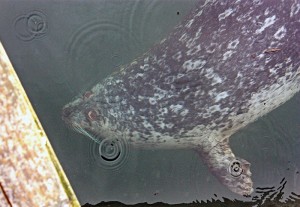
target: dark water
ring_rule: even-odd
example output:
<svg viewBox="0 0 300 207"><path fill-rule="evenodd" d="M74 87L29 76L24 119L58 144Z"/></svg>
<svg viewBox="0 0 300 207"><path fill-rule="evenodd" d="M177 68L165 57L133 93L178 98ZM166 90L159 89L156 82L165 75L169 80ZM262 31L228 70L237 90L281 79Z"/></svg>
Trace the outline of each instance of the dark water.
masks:
<svg viewBox="0 0 300 207"><path fill-rule="evenodd" d="M0 37L47 134L56 153L81 203L97 203L101 201L119 201L127 203L148 202L159 202L178 203L209 199L213 197L221 198L222 196L241 200L246 199L230 192L213 177L196 153L190 150L141 150L130 148L127 158L122 164L115 167L104 166L98 155L99 146L86 137L68 129L61 120L61 108L77 94L92 86L116 70L120 65L130 62L164 37L188 12L195 4L196 0L187 0L141 1L125 0L88 1L57 2L37 1L15 2L1 0L0 5ZM300 96L298 93L295 97L277 109L232 136L230 143L236 156L244 158L250 162L254 187L265 186L275 186L285 177L287 181L284 191L300 193L300 109Z"/></svg>

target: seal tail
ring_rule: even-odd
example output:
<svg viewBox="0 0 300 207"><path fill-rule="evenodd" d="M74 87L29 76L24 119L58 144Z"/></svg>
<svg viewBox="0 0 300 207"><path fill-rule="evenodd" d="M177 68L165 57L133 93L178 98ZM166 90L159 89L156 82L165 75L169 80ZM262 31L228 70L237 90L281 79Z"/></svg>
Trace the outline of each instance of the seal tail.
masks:
<svg viewBox="0 0 300 207"><path fill-rule="evenodd" d="M250 195L253 191L253 183L251 179L250 163L244 159L236 158L231 149L228 143L228 139L224 140L217 145L210 148L200 148L196 149L200 156L207 165L212 173L216 176L221 183L229 188L233 192L241 195L246 196Z"/></svg>

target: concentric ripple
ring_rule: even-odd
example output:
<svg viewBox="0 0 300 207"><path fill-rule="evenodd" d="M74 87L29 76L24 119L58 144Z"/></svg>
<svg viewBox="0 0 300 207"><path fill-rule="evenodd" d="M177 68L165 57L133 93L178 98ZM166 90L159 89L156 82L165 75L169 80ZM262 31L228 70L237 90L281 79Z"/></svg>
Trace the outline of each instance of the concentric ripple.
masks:
<svg viewBox="0 0 300 207"><path fill-rule="evenodd" d="M134 35L129 33L129 29L118 23L107 20L94 20L84 24L76 30L70 38L65 50L66 50L68 60L66 62L66 66L64 72L68 80L72 82L70 89L77 90L84 88L88 88L113 72L118 70L120 65L130 62L135 56L134 54L138 49L139 44Z"/></svg>
<svg viewBox="0 0 300 207"><path fill-rule="evenodd" d="M144 45L150 47L154 44L158 42L168 35L168 34L184 17L189 11L198 1L196 0L181 1L167 0L163 1L155 0L150 1L136 1L137 3L132 6L130 17L129 25L130 31L134 31L141 40Z"/></svg>
<svg viewBox="0 0 300 207"><path fill-rule="evenodd" d="M14 24L14 29L16 33L16 35L20 40L27 41L31 41L31 40L43 37L46 34L47 30L47 23L46 16L43 12L39 11L32 11L27 14L18 16L15 20L13 26Z"/></svg>
<svg viewBox="0 0 300 207"><path fill-rule="evenodd" d="M162 10L162 5L161 1L156 0L147 2L148 3L143 16L142 18L140 30L142 42L143 41L148 38L147 36L150 32L147 31L150 29L154 29L148 27L149 22L157 20L158 19L154 18L160 15L156 15L160 13L159 11Z"/></svg>
<svg viewBox="0 0 300 207"><path fill-rule="evenodd" d="M98 166L106 170L117 170L121 168L127 161L129 157L130 153L130 147L126 140L123 138L117 139L113 139L108 138L101 140L100 143L92 142L90 146L90 155L94 162L96 162Z"/></svg>
<svg viewBox="0 0 300 207"><path fill-rule="evenodd" d="M239 160L236 160L232 161L229 167L229 171L232 176L236 177L240 176L243 172L242 165L241 167L241 162Z"/></svg>
<svg viewBox="0 0 300 207"><path fill-rule="evenodd" d="M153 17L157 17L159 12L158 13L159 9L158 7L162 6L161 2L157 0L152 0L154 1L136 1L136 2L132 7L132 8L129 19L129 25L130 31L136 31L139 37L140 37L143 43L145 40L145 34L148 34L148 28L145 27L150 24L149 23ZM146 5L143 4L147 3L146 4Z"/></svg>

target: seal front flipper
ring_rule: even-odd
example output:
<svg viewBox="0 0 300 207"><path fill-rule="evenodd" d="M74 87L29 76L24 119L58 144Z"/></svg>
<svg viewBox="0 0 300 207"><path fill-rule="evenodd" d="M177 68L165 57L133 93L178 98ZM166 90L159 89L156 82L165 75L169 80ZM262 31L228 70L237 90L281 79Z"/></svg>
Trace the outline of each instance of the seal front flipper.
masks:
<svg viewBox="0 0 300 207"><path fill-rule="evenodd" d="M253 191L253 183L251 179L250 163L244 159L236 158L231 149L228 143L228 139L226 139L214 146L209 146L201 144L195 149L199 154L203 160L207 165L212 173L216 176L221 183L229 188L233 192L237 193L244 196L250 195Z"/></svg>

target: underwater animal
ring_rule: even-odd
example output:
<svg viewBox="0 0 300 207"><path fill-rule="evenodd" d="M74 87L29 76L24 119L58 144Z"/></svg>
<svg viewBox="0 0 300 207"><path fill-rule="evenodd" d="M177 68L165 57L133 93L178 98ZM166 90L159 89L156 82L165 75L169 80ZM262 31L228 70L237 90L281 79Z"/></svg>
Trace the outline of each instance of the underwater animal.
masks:
<svg viewBox="0 0 300 207"><path fill-rule="evenodd" d="M294 96L300 90L300 2L296 0L260 0L246 1L236 0L228 1L206 0L200 1L179 25L174 28L168 36L141 56L106 78L63 108L62 117L66 124L95 140L96 138L125 139L133 146L149 148L190 148L195 150L218 180L234 192L241 195L250 195L253 191L253 183L251 178L250 165L248 161L236 157L229 146L229 137L240 129L276 108Z"/></svg>

